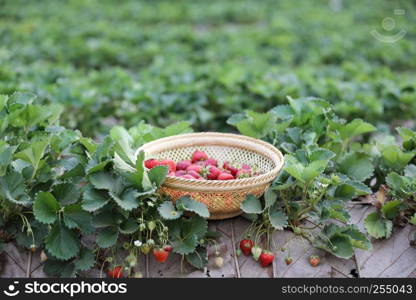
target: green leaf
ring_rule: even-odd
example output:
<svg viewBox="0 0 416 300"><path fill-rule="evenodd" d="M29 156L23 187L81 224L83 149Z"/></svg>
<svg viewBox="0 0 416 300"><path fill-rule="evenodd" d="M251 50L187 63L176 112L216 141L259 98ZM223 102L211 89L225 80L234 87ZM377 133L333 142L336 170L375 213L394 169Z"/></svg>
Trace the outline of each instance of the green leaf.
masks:
<svg viewBox="0 0 416 300"><path fill-rule="evenodd" d="M30 197L27 194L23 176L18 172L13 171L5 176L0 177L0 195L4 198L14 203L25 206L30 205L31 201Z"/></svg>
<svg viewBox="0 0 416 300"><path fill-rule="evenodd" d="M110 210L105 210L93 216L92 221L93 225L97 228L99 228L111 226L115 226L117 224L116 219L116 215Z"/></svg>
<svg viewBox="0 0 416 300"><path fill-rule="evenodd" d="M114 126L110 131L110 135L114 142L116 143L115 148L116 153L126 162L129 164L134 164L135 161L134 152L131 146L133 140L132 138L126 129L120 126Z"/></svg>
<svg viewBox="0 0 416 300"><path fill-rule="evenodd" d="M77 260L75 260L75 269L81 271L87 271L91 269L95 264L96 263L95 256L95 255L90 249L83 247L80 251L79 256Z"/></svg>
<svg viewBox="0 0 416 300"><path fill-rule="evenodd" d="M170 201L165 201L159 206L158 211L162 218L166 220L172 220L180 218L182 215L182 211L180 211L176 210L172 202Z"/></svg>
<svg viewBox="0 0 416 300"><path fill-rule="evenodd" d="M48 192L39 192L36 197L33 207L33 211L35 216L38 221L47 224L51 224L56 221L58 211L61 209L58 202L52 194Z"/></svg>
<svg viewBox="0 0 416 300"><path fill-rule="evenodd" d="M198 216L191 217L193 218L171 221L169 224L169 234L171 243L173 247L174 252L182 255L186 255L194 252L199 243L199 240L203 238L207 232L208 226L206 219Z"/></svg>
<svg viewBox="0 0 416 300"><path fill-rule="evenodd" d="M328 251L327 249L327 251L336 256L341 258L345 258L347 259L352 257L354 253L353 248L351 241L351 239L346 235L338 233L336 233L330 238L330 242L332 246Z"/></svg>
<svg viewBox="0 0 416 300"><path fill-rule="evenodd" d="M41 160L45 153L46 149L50 142L49 139L45 139L31 143L29 147L24 150L19 152L15 154L15 157L27 162L33 166L33 174L36 174L37 170L38 169L40 160Z"/></svg>
<svg viewBox="0 0 416 300"><path fill-rule="evenodd" d="M59 202L61 206L64 206L72 204L78 201L79 198L81 194L80 190L75 184L71 183L61 183L53 186L53 188L52 192L55 197Z"/></svg>
<svg viewBox="0 0 416 300"><path fill-rule="evenodd" d="M415 156L416 152L409 152L407 153L402 151L399 146L393 145L391 145L386 147L381 151L383 161L387 167L388 167L395 171L400 172L402 171Z"/></svg>
<svg viewBox="0 0 416 300"><path fill-rule="evenodd" d="M120 233L127 234L131 234L135 232L139 229L139 225L138 224L133 218L130 218L121 223L119 229Z"/></svg>
<svg viewBox="0 0 416 300"><path fill-rule="evenodd" d="M150 181L154 183L157 187L160 187L164 181L168 173L168 168L165 166L156 166L149 171L148 174Z"/></svg>
<svg viewBox="0 0 416 300"><path fill-rule="evenodd" d="M64 222L67 227L71 229L75 228L79 229L82 233L86 234L90 234L95 230L92 226L91 215L87 212L83 210L80 204L72 204L74 205L66 206L64 209Z"/></svg>
<svg viewBox="0 0 416 300"><path fill-rule="evenodd" d="M9 98L8 95L0 94L0 111L4 109L3 108L7 105L8 99Z"/></svg>
<svg viewBox="0 0 416 300"><path fill-rule="evenodd" d="M276 119L276 115L271 113L257 113L252 111L248 111L247 114L248 118L241 121L235 124L235 125L241 134L256 138L262 138L268 134L274 127Z"/></svg>
<svg viewBox="0 0 416 300"><path fill-rule="evenodd" d="M416 225L416 212L411 218L409 222L413 225Z"/></svg>
<svg viewBox="0 0 416 300"><path fill-rule="evenodd" d="M339 171L348 176L358 181L362 182L369 178L373 175L374 171L374 167L370 159L366 154L360 153L349 153L343 157L339 164Z"/></svg>
<svg viewBox="0 0 416 300"><path fill-rule="evenodd" d="M206 248L202 247L198 247L194 252L185 256L186 261L191 265L196 268L198 269L202 269L207 265L208 261L208 257Z"/></svg>
<svg viewBox="0 0 416 300"><path fill-rule="evenodd" d="M402 205L402 202L399 200L392 200L394 201L389 201L384 204L381 209L381 211L384 217L388 219L394 219L398 214Z"/></svg>
<svg viewBox="0 0 416 300"><path fill-rule="evenodd" d="M275 205L274 205L270 208L269 213L269 218L270 222L274 229L278 230L282 230L286 227L288 226L288 218L286 214L280 209L276 203Z"/></svg>
<svg viewBox="0 0 416 300"><path fill-rule="evenodd" d="M376 130L376 127L360 119L356 119L351 122L345 125L341 125L338 129L343 140L350 139L356 136L367 133L372 132Z"/></svg>
<svg viewBox="0 0 416 300"><path fill-rule="evenodd" d="M266 209L272 206L276 203L277 199L277 194L272 188L268 188L264 194L265 204L265 209Z"/></svg>
<svg viewBox="0 0 416 300"><path fill-rule="evenodd" d="M258 198L251 194L248 194L246 198L241 204L241 208L245 213L252 214L259 214L263 212L263 209L260 201Z"/></svg>
<svg viewBox="0 0 416 300"><path fill-rule="evenodd" d="M377 212L373 212L368 215L365 220L365 226L368 233L373 237L377 239L390 237L392 230L393 225L391 221L383 219Z"/></svg>
<svg viewBox="0 0 416 300"><path fill-rule="evenodd" d="M206 205L203 203L196 201L189 196L184 196L180 198L179 198L176 203L176 207L181 210L184 210L193 212L204 218L208 218L210 215L209 211Z"/></svg>
<svg viewBox="0 0 416 300"><path fill-rule="evenodd" d="M68 278L70 278L75 277L76 269L76 267L74 263L68 263L68 261L62 261L54 259L48 258L44 265L43 270L47 275L55 277Z"/></svg>
<svg viewBox="0 0 416 300"><path fill-rule="evenodd" d="M122 185L121 178L114 175L108 172L98 172L90 175L89 178L90 183L96 188L98 189L102 189L110 191L114 193L120 193L122 189Z"/></svg>
<svg viewBox="0 0 416 300"><path fill-rule="evenodd" d="M342 229L342 233L349 236L352 240L352 246L355 248L359 248L365 250L370 250L372 249L372 245L371 243L363 233L359 231L356 225L350 225L348 226L347 226Z"/></svg>
<svg viewBox="0 0 416 300"><path fill-rule="evenodd" d="M83 195L82 208L87 211L92 212L96 211L106 205L110 199L110 197L107 192L95 189L90 186L84 191Z"/></svg>
<svg viewBox="0 0 416 300"><path fill-rule="evenodd" d="M114 245L117 241L119 233L118 229L115 227L107 227L98 233L96 241L97 245L102 248L108 248Z"/></svg>
<svg viewBox="0 0 416 300"><path fill-rule="evenodd" d="M138 207L139 203L138 199L136 198L140 195L139 194L135 189L127 189L127 190L123 192L120 196L115 194L115 193L110 192L109 194L119 206L123 209L127 211L130 211Z"/></svg>
<svg viewBox="0 0 416 300"><path fill-rule="evenodd" d="M80 247L80 242L78 234L74 231L69 229L64 225L60 222L56 222L52 227L52 229L45 241L46 249L54 256L59 259L66 260L76 256L78 254Z"/></svg>

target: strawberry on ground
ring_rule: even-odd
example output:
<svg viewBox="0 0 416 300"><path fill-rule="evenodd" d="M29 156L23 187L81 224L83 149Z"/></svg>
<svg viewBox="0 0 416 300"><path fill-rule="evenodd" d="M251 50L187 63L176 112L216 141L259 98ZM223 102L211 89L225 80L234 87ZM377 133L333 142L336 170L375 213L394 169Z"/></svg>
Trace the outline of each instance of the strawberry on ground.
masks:
<svg viewBox="0 0 416 300"><path fill-rule="evenodd" d="M113 278L122 278L123 276L122 272L122 268L121 266L117 266L112 269L109 269L107 273L108 277Z"/></svg>
<svg viewBox="0 0 416 300"><path fill-rule="evenodd" d="M164 250L168 252L172 252L173 248L171 245L167 245L163 247Z"/></svg>
<svg viewBox="0 0 416 300"><path fill-rule="evenodd" d="M289 256L285 258L285 261L286 265L290 265L293 261L292 257Z"/></svg>
<svg viewBox="0 0 416 300"><path fill-rule="evenodd" d="M320 257L316 255L312 255L311 257L310 255L309 262L312 267L317 267L319 265L320 261Z"/></svg>
<svg viewBox="0 0 416 300"><path fill-rule="evenodd" d="M274 256L271 252L267 251L263 251L260 256L259 259L260 263L262 267L266 267L273 263L273 259L274 261Z"/></svg>
<svg viewBox="0 0 416 300"><path fill-rule="evenodd" d="M169 252L164 249L154 249L153 251L153 255L158 262L162 263L166 261L169 255Z"/></svg>
<svg viewBox="0 0 416 300"><path fill-rule="evenodd" d="M252 247L254 246L254 242L252 240L248 239L245 239L241 240L239 245L241 250L244 255L249 256L251 252Z"/></svg>

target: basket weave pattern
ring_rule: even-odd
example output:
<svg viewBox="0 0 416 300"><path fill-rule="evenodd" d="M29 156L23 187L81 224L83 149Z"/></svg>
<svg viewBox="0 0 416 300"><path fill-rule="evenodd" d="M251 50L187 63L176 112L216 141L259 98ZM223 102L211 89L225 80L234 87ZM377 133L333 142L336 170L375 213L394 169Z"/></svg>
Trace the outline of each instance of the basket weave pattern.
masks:
<svg viewBox="0 0 416 300"><path fill-rule="evenodd" d="M160 139L144 145L137 151L144 150L146 158L171 159L177 162L182 160L189 159L194 151L198 149L206 152L208 156L216 159L220 167L225 161L248 164L256 171L260 172L260 175L247 178L227 181L195 180L168 176L166 180L160 189L161 192L169 196L174 201L185 195L189 195L196 200L206 204L211 214L210 219L224 219L241 214L240 205L249 193L258 197L262 195L281 169L283 165L283 157L280 151L268 143L255 139L239 135L207 132L203 133L184 134Z"/></svg>

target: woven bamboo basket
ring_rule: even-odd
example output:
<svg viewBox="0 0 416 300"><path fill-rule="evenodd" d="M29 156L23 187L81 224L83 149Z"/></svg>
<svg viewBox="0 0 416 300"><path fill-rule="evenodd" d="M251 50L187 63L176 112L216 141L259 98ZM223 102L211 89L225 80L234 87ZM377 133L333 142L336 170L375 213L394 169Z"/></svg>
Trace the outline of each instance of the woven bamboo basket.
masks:
<svg viewBox="0 0 416 300"><path fill-rule="evenodd" d="M174 201L185 195L189 195L196 200L206 204L211 214L210 219L224 219L233 217L241 214L240 205L249 193L260 197L276 177L283 166L284 161L282 153L270 144L254 138L233 134L204 132L200 133L183 134L160 139L146 144L139 148L138 151L144 150L146 159L152 158L159 159L171 159L177 162L182 160L189 159L194 151L198 149L206 152L208 156L216 159L221 167L224 161L244 163L256 168L261 174L247 178L224 181L187 179L168 176L159 191L169 196Z"/></svg>

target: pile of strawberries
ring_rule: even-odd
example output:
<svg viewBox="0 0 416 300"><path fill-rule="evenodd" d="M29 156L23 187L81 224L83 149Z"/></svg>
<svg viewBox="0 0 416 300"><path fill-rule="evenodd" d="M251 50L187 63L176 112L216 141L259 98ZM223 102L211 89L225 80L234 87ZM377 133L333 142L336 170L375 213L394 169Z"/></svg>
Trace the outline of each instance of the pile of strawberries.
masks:
<svg viewBox="0 0 416 300"><path fill-rule="evenodd" d="M209 158L205 152L198 150L196 150L192 155L191 159L181 161L176 163L170 159L162 160L150 159L145 161L145 167L149 169L158 166L168 166L168 175L187 179L202 180L231 180L251 177L260 174L252 170L252 167L246 164L232 164L229 162L223 162L222 168L218 166L218 162L213 158Z"/></svg>

